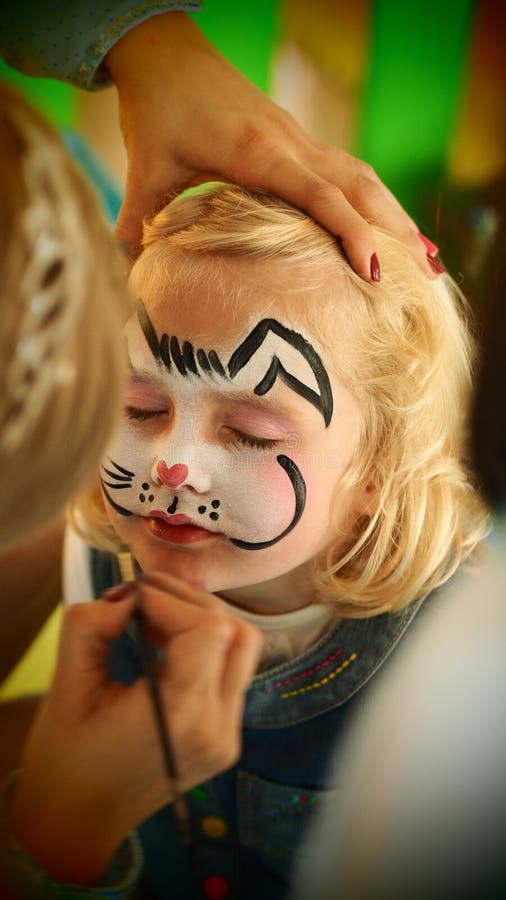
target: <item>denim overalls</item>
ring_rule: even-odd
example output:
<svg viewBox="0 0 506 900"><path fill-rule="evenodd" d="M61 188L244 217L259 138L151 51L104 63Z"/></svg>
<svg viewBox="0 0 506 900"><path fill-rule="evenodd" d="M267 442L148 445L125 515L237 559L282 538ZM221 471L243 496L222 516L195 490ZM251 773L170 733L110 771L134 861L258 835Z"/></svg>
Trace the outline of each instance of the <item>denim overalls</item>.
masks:
<svg viewBox="0 0 506 900"><path fill-rule="evenodd" d="M242 733L242 755L236 767L188 792L192 829L192 846L182 847L176 835L171 808L163 809L138 828L145 854L145 880L155 897L165 900L233 900L280 900L287 893L294 854L300 860L300 843L310 819L323 797L335 792L335 802L339 804L339 786L327 783L327 770L346 721L362 694L360 690L391 652L424 602L417 601L397 615L386 614L362 620L345 620L300 657L256 676L247 694ZM129 684L142 672L136 644L127 632L116 641L111 653L110 666L112 678ZM95 596L119 580L114 556L91 550Z"/></svg>

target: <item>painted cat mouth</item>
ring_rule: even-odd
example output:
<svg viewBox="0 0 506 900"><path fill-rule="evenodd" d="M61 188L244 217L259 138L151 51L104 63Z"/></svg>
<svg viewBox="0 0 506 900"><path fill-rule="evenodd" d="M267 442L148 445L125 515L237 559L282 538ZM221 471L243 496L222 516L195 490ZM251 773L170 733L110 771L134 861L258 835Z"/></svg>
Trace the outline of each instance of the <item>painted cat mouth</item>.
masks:
<svg viewBox="0 0 506 900"><path fill-rule="evenodd" d="M156 539L169 544L188 545L194 545L221 537L223 533L211 531L197 524L188 516L184 514L177 514L170 516L162 510L155 510L148 516L141 517L149 533Z"/></svg>
<svg viewBox="0 0 506 900"><path fill-rule="evenodd" d="M150 518L157 518L172 526L187 525L197 525L197 523L190 517L184 514L178 513L179 514L168 515L164 510L153 510L145 517ZM203 527L199 525L198 527Z"/></svg>

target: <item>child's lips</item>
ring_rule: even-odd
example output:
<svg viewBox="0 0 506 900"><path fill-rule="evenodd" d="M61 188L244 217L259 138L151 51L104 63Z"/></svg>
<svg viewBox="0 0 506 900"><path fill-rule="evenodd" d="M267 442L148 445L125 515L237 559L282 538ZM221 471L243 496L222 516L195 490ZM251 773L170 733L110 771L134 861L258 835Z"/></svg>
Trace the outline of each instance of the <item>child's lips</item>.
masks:
<svg viewBox="0 0 506 900"><path fill-rule="evenodd" d="M193 525L194 523L190 517L184 514L179 514L168 515L164 510L154 510L149 513L149 517L152 517L160 519L170 525L176 526L179 525Z"/></svg>
<svg viewBox="0 0 506 900"><path fill-rule="evenodd" d="M218 537L222 533L210 531L195 524L191 517L179 513L172 516L161 510L154 510L147 516L143 517L146 527L155 538L169 543L182 544L191 544L201 542Z"/></svg>

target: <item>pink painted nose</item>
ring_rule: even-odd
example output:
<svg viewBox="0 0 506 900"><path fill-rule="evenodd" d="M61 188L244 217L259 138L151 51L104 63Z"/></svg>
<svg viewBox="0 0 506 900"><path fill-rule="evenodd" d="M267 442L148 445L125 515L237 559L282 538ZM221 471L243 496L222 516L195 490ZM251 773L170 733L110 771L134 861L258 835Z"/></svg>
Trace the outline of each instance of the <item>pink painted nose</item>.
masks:
<svg viewBox="0 0 506 900"><path fill-rule="evenodd" d="M168 487L173 488L180 486L188 477L188 467L184 464L176 464L168 468L164 460L160 460L157 465L157 473L162 483Z"/></svg>

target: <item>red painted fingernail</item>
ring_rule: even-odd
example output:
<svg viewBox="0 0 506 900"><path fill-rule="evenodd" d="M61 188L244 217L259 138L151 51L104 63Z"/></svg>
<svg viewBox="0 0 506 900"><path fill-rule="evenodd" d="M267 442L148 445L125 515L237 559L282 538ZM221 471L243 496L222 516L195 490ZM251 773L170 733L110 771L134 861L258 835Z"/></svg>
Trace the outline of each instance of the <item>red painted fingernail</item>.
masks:
<svg viewBox="0 0 506 900"><path fill-rule="evenodd" d="M432 270L436 275L442 275L446 270L436 258L431 256L432 255L427 254L427 259Z"/></svg>
<svg viewBox="0 0 506 900"><path fill-rule="evenodd" d="M424 235L418 231L418 236L425 246L427 250L429 255L436 255L439 251L439 247L436 245L428 238Z"/></svg>
<svg viewBox="0 0 506 900"><path fill-rule="evenodd" d="M133 595L137 588L136 582L132 581L128 581L112 587L103 592L102 597L105 600L112 603L120 601L128 597Z"/></svg>
<svg viewBox="0 0 506 900"><path fill-rule="evenodd" d="M381 273L378 258L376 253L373 253L370 260L370 270L371 280L375 282L379 282L381 278Z"/></svg>

